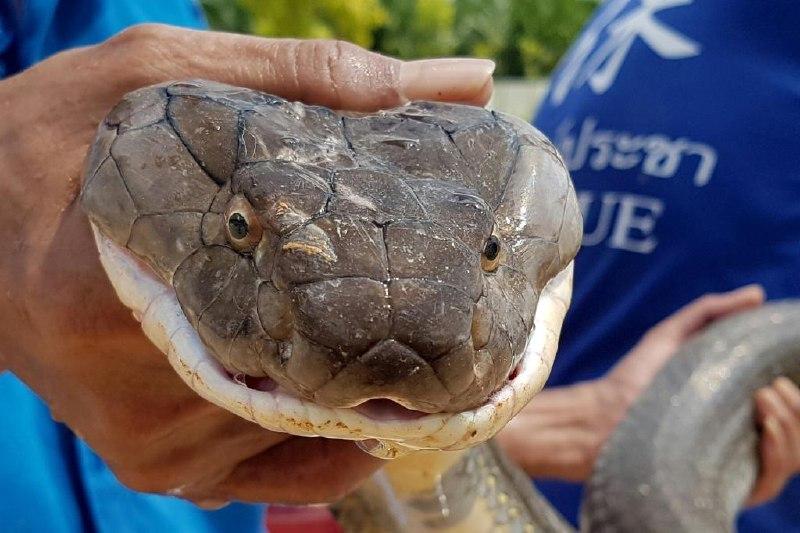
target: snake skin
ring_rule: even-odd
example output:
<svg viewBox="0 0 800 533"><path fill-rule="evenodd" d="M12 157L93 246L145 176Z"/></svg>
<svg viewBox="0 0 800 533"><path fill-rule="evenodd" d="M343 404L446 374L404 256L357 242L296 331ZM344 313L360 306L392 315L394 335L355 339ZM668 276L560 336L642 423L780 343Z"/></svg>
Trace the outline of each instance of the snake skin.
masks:
<svg viewBox="0 0 800 533"><path fill-rule="evenodd" d="M732 532L737 514L750 491L758 469L752 394L781 375L800 382L800 301L770 303L761 309L744 313L716 323L687 345L665 366L613 434L597 462L583 502L582 523L584 530L603 533L620 532Z"/></svg>

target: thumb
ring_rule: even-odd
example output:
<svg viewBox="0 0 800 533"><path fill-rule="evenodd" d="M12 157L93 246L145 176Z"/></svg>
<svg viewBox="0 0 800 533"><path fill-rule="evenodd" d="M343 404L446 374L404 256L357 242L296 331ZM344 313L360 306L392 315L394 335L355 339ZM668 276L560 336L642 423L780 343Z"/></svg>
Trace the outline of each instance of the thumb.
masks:
<svg viewBox="0 0 800 533"><path fill-rule="evenodd" d="M128 29L107 42L106 47L118 61L127 54L138 57L134 64L142 66L144 79L133 83L138 86L159 83L181 78L204 78L272 93L290 99L328 106L333 108L365 111L397 106L412 100L433 100L485 105L491 95L494 63L488 60L465 58L436 59L406 62L371 52L347 42L330 40L269 39L252 36L189 30L163 25L145 24Z"/></svg>
<svg viewBox="0 0 800 533"><path fill-rule="evenodd" d="M665 332L670 333L672 336L685 339L701 330L711 323L727 316L758 307L763 304L765 297L763 287L753 284L726 293L710 294L705 295L693 301L664 321L661 325Z"/></svg>

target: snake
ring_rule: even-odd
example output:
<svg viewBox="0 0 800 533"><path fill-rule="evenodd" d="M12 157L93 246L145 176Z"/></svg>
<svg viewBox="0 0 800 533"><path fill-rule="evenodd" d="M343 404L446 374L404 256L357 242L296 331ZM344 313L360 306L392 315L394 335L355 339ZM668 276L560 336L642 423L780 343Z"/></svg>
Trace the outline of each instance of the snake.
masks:
<svg viewBox="0 0 800 533"><path fill-rule="evenodd" d="M117 294L182 379L203 398L269 430L301 436L354 440L367 452L387 460L386 466L333 509L345 530L361 532L572 531L571 527L534 489L528 478L501 451L492 438L546 384L571 296L573 264L583 234L580 207L566 165L550 141L528 123L504 113L453 103L416 102L373 113L337 111L207 80L187 80L142 88L126 95L103 119L86 159L81 196L103 266ZM744 397L775 374L792 374L800 346L798 306L787 302L711 328L669 363L608 441L589 482L582 512L583 529L594 531L729 531L757 469L752 409Z"/></svg>

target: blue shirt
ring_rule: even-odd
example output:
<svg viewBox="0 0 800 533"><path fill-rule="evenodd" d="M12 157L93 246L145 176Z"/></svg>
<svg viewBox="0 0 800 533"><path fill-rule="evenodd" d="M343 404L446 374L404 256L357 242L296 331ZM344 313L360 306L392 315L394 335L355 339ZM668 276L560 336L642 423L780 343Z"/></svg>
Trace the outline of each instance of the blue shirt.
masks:
<svg viewBox="0 0 800 533"><path fill-rule="evenodd" d="M10 373L0 374L0 530L19 532L80 533L137 533L145 531L153 533L203 533L260 531L264 529L264 506L235 504L216 512L203 511L189 503L175 498L134 492L121 485L99 457L63 425L53 421L46 405ZM46 0L0 0L0 78L13 74L60 50L101 41L126 27L139 22L160 22L200 28L206 25L199 8L189 0L80 0L68 1Z"/></svg>
<svg viewBox="0 0 800 533"><path fill-rule="evenodd" d="M558 145L573 175L585 221L584 244L576 260L574 301L566 320L550 386L595 378L605 373L651 326L691 300L707 292L729 290L752 282L763 284L770 299L800 296L800 40L797 29L800 19L800 4L795 0L756 2L749 0L609 0L603 4L559 66L534 123ZM743 514L739 531L800 531L800 485L795 481L776 502ZM574 521L580 495L580 486L544 481L541 489Z"/></svg>

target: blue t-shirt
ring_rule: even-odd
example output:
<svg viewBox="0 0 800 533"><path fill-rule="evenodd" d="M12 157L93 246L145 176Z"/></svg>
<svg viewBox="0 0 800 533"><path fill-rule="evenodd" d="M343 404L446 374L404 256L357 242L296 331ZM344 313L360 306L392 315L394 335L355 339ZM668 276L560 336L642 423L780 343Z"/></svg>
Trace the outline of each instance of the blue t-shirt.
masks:
<svg viewBox="0 0 800 533"><path fill-rule="evenodd" d="M560 385L594 378L605 373L651 326L691 300L707 292L729 290L752 282L763 284L770 299L800 296L800 4L796 0L608 0L599 10L559 66L534 123L557 143L574 178L585 220L584 245L576 261L574 301L564 327L561 346L549 385ZM776 502L743 514L739 531L800 531L800 483L794 482ZM577 485L543 481L542 489L573 521L581 492Z"/></svg>
<svg viewBox="0 0 800 533"><path fill-rule="evenodd" d="M215 533L260 531L264 529L264 506L235 504L216 512L203 511L189 503L175 498L134 492L122 486L98 456L94 453L64 425L54 422L47 407L24 385L7 372L0 374L0 530L17 532L86 533ZM205 21L196 4L188 0L80 0L68 1L46 0L0 0L0 78L13 74L60 50L101 41L128 26L142 22L160 22L199 28L205 27Z"/></svg>

